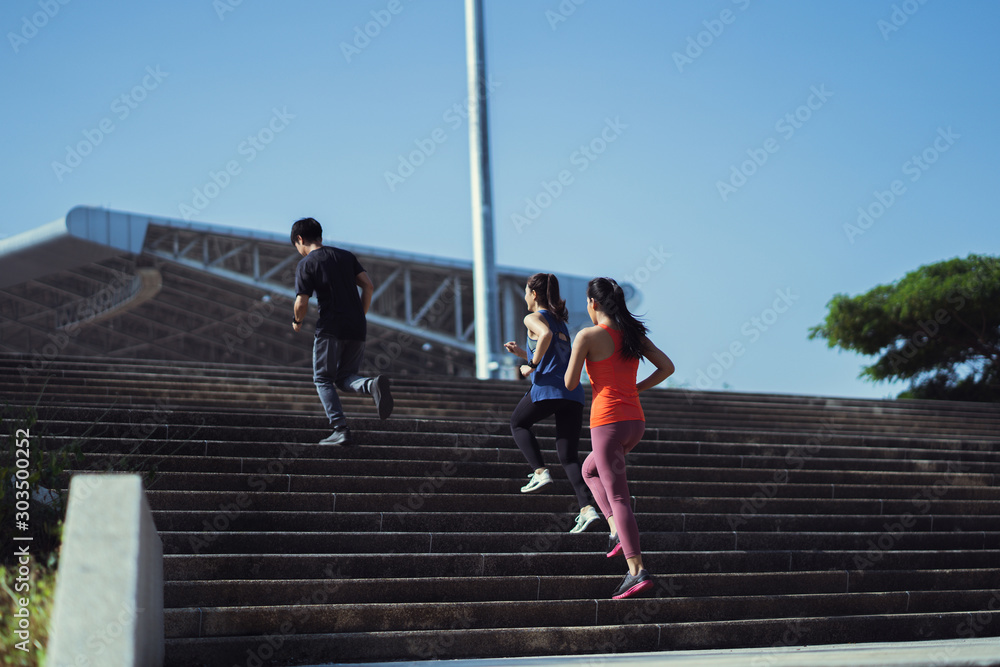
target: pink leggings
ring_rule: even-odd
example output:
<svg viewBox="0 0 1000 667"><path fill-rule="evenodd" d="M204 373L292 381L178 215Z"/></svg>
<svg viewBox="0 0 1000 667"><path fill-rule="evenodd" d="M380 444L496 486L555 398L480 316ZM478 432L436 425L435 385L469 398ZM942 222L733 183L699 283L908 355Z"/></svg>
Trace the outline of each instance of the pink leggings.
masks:
<svg viewBox="0 0 1000 667"><path fill-rule="evenodd" d="M606 518L614 517L618 536L626 559L640 555L638 527L631 506L631 499L625 472L625 455L637 445L644 432L645 422L636 420L618 422L591 428L592 451L587 457L583 465L584 479L600 509Z"/></svg>

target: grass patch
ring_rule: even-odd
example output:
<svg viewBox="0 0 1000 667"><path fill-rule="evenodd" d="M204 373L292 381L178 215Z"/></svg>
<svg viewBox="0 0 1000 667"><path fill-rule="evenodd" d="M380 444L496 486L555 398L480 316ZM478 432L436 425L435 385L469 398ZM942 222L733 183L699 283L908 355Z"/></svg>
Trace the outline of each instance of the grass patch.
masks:
<svg viewBox="0 0 1000 667"><path fill-rule="evenodd" d="M55 558L53 554L44 564L31 560L28 565L0 565L0 616L3 620L0 624L0 665L7 667L37 667L45 664L45 659L48 634L53 607L56 578ZM27 606L22 606L21 602L27 602Z"/></svg>

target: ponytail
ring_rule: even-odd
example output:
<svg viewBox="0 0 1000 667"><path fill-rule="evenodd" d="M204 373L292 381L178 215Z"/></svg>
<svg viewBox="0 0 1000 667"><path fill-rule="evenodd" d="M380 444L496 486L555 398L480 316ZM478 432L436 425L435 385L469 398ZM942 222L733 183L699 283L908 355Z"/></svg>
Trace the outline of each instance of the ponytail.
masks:
<svg viewBox="0 0 1000 667"><path fill-rule="evenodd" d="M565 300L560 298L559 285L558 280L554 274L536 273L529 278L527 282L528 289L537 293L539 305L555 314L557 318L564 322L568 321L568 311Z"/></svg>
<svg viewBox="0 0 1000 667"><path fill-rule="evenodd" d="M622 335L622 347L620 352L623 357L629 359L642 359L643 341L648 330L646 326L629 311L626 302L624 291L618 283L611 278L593 278L588 284L587 295L598 303L603 311L615 322Z"/></svg>

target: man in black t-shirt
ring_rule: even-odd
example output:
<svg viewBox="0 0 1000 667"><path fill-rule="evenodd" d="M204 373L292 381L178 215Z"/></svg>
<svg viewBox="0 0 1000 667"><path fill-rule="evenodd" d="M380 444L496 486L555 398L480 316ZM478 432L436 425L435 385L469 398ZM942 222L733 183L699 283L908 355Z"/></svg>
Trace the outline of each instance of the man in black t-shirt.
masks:
<svg viewBox="0 0 1000 667"><path fill-rule="evenodd" d="M314 383L333 430L320 444L352 444L337 389L367 394L373 397L380 418L385 419L390 416L393 406L388 377L382 375L372 378L358 375L363 360L367 328L366 315L370 307L374 285L354 254L346 250L322 244L322 227L314 218L303 218L293 224L291 232L292 243L303 259L299 261L296 271L296 296L293 312L293 330L300 331L308 309L308 300L315 292L319 307L313 350Z"/></svg>

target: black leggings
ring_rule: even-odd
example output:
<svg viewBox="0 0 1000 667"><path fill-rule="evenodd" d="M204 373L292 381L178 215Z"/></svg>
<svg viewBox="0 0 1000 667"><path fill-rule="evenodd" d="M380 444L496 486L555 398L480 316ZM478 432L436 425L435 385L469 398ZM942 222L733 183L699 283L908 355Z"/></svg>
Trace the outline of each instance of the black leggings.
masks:
<svg viewBox="0 0 1000 667"><path fill-rule="evenodd" d="M535 402L531 400L530 394L526 394L513 411L510 422L512 434L516 443L529 464L535 469L545 467L537 440L530 429L534 424L554 414L556 421L556 447L560 463L574 489L578 501L581 507L592 504L588 487L584 481L578 457L579 442L582 423L583 405L578 402L566 399L551 399Z"/></svg>

